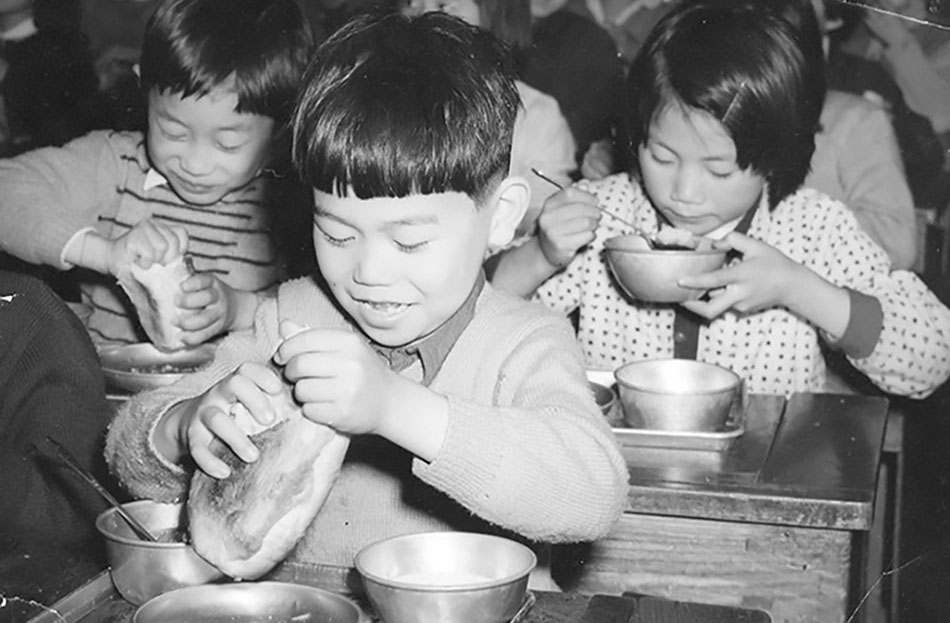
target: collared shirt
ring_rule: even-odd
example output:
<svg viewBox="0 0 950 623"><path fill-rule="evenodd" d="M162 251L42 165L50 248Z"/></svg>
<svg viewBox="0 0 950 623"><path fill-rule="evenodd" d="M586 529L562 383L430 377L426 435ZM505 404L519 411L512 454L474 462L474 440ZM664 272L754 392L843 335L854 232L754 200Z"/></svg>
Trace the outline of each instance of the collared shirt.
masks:
<svg viewBox="0 0 950 623"><path fill-rule="evenodd" d="M421 360L423 371L423 385L428 386L438 373L444 361L462 333L469 324L474 314L476 302L486 283L484 272L480 272L476 281L467 298L456 312L433 332L417 341L405 346L390 347L370 342L373 349L385 360L393 371L399 372L409 367L414 363Z"/></svg>
<svg viewBox="0 0 950 623"><path fill-rule="evenodd" d="M169 185L167 180L156 168L150 168L146 174L142 187L143 191L147 191L162 185Z"/></svg>

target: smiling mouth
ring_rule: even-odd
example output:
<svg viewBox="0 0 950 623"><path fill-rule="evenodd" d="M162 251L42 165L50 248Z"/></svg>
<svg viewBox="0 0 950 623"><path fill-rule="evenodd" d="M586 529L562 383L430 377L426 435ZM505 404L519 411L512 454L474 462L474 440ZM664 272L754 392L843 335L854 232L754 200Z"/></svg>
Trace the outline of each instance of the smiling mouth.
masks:
<svg viewBox="0 0 950 623"><path fill-rule="evenodd" d="M396 315L409 308L409 304L393 302L388 302L374 301L355 299L358 304L363 307L368 309L377 314L390 315Z"/></svg>
<svg viewBox="0 0 950 623"><path fill-rule="evenodd" d="M212 185L195 184L184 179L179 176L176 176L179 185L186 191L197 194L202 194L208 192L215 187Z"/></svg>

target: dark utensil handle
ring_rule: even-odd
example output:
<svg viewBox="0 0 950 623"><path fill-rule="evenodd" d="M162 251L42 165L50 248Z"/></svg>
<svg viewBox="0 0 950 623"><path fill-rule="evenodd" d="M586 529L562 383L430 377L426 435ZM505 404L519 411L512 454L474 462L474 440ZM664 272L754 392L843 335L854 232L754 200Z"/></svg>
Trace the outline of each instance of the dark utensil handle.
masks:
<svg viewBox="0 0 950 623"><path fill-rule="evenodd" d="M71 453L52 437L47 435L46 439L60 458L74 471L87 482L103 497L110 503L141 539L153 542L158 541L146 528L125 510L117 499L90 474L80 466Z"/></svg>

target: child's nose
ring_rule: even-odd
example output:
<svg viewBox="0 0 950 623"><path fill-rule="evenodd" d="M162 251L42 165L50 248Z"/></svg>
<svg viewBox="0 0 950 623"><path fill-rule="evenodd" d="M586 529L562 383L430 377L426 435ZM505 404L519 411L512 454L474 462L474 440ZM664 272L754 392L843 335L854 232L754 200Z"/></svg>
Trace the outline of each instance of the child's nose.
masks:
<svg viewBox="0 0 950 623"><path fill-rule="evenodd" d="M672 188L672 198L678 202L687 203L700 203L703 198L702 184L700 177L695 171L691 171L689 167L680 167L674 178Z"/></svg>
<svg viewBox="0 0 950 623"><path fill-rule="evenodd" d="M187 147L180 158L181 166L185 173L196 177L204 175L210 172L213 167L213 163L207 152L201 146L192 144Z"/></svg>
<svg viewBox="0 0 950 623"><path fill-rule="evenodd" d="M382 245L373 245L365 244L362 248L355 270L354 278L357 282L368 285L384 285L392 282L392 273L395 263L395 259Z"/></svg>

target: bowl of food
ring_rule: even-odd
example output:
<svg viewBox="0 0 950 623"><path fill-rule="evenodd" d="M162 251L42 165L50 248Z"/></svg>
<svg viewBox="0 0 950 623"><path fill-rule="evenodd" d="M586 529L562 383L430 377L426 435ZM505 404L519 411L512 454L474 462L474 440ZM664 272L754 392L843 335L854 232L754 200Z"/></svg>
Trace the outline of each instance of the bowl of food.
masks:
<svg viewBox="0 0 950 623"><path fill-rule="evenodd" d="M215 351L215 345L205 344L192 348L169 352L160 351L148 342L127 345L105 346L99 348L99 356L104 376L109 385L118 389L134 392L168 385L178 380L183 374L197 370L211 361Z"/></svg>
<svg viewBox="0 0 950 623"><path fill-rule="evenodd" d="M733 371L714 364L684 359L662 359L627 363L617 369L615 374L624 421L629 427L668 431L715 432L725 428L734 402L741 399L742 379Z"/></svg>
<svg viewBox="0 0 950 623"><path fill-rule="evenodd" d="M355 561L368 601L384 623L503 623L512 619L528 598L527 586L529 575L538 562L531 548L512 540L494 535L450 531L412 534L394 537L368 545L358 552Z"/></svg>
<svg viewBox="0 0 950 623"><path fill-rule="evenodd" d="M262 622L359 623L365 619L361 609L352 600L333 592L305 585L285 582L261 581L202 585L177 589L153 598L137 609L131 623L183 623Z"/></svg>
<svg viewBox="0 0 950 623"><path fill-rule="evenodd" d="M224 574L201 558L185 540L185 525L182 504L167 504L146 500L123 503L123 508L157 539L153 543L138 537L133 529L114 508L107 509L96 518L96 527L105 539L106 551L111 577L116 589L124 599L135 605L140 605L159 595L175 589L218 581L224 578Z"/></svg>
<svg viewBox="0 0 950 623"><path fill-rule="evenodd" d="M682 245L657 246L657 241L653 241L656 248L651 248L642 235L630 234L611 238L605 241L604 252L609 269L622 290L632 298L646 302L665 303L675 303L699 298L705 291L680 287L677 282L682 277L699 275L713 271L725 264L726 252L712 248L710 240L697 238L695 249Z"/></svg>

